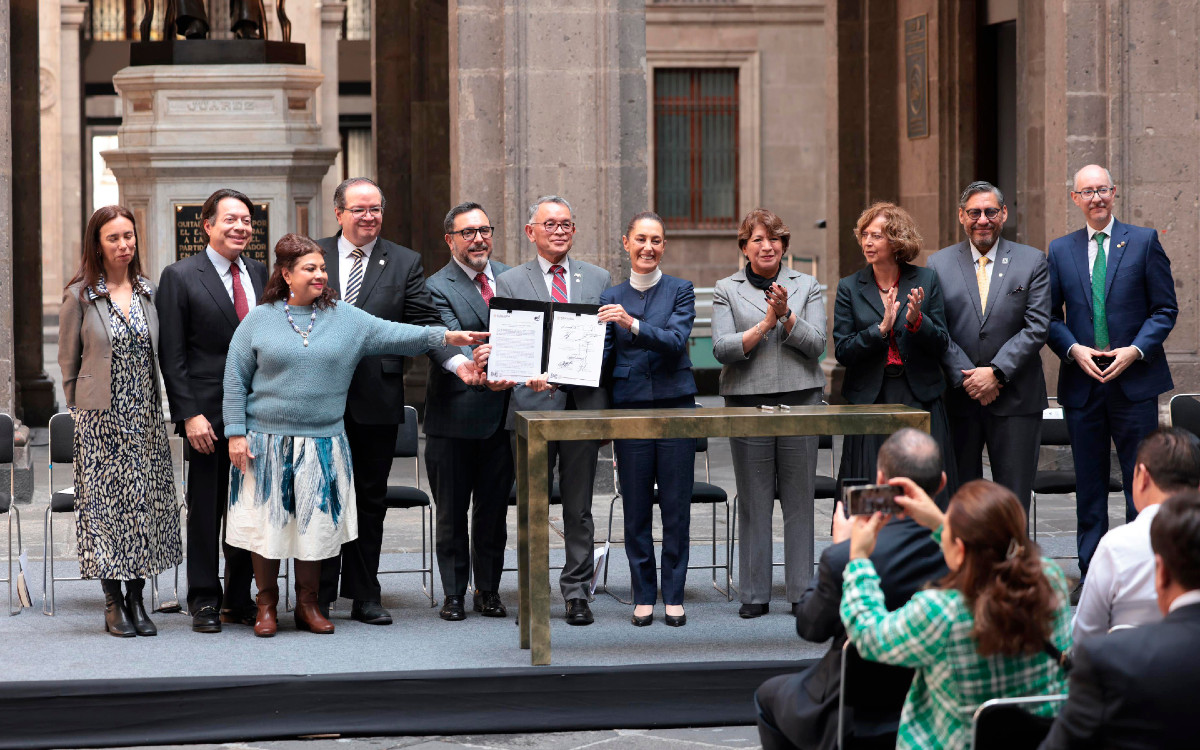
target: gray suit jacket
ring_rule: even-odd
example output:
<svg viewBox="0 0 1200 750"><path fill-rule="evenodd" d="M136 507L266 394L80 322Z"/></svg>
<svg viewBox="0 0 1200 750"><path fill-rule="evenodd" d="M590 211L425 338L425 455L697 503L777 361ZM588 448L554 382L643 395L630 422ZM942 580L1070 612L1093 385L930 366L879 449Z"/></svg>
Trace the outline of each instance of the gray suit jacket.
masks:
<svg viewBox="0 0 1200 750"><path fill-rule="evenodd" d="M497 277L497 296L551 302L540 265L536 259L512 269ZM573 304L599 304L601 294L612 284L608 270L570 258L568 265L569 300ZM541 411L562 410L566 408L568 393L549 391L537 393L519 384L512 390L505 427L510 430L514 428L514 414L518 411ZM597 388L575 387L569 393L578 409L603 409L608 407L607 389L602 386Z"/></svg>
<svg viewBox="0 0 1200 750"><path fill-rule="evenodd" d="M963 370L996 364L1007 379L997 399L986 408L998 416L1028 415L1038 413L1047 406L1045 381L1039 353L1048 336L1050 315L1050 293L1048 264L1045 254L1034 248L1000 239L992 252L994 266L988 292L987 312L982 312L976 275L970 244L965 241L942 250L930 257L927 266L936 272L943 292L950 343L942 359L950 389L947 395L947 407L952 414L964 412L973 402L961 389Z"/></svg>
<svg viewBox="0 0 1200 750"><path fill-rule="evenodd" d="M111 406L111 379L112 355L110 317L110 304L107 298L98 298L90 304L82 303L79 298L82 282L67 287L60 310L59 341L59 360L67 406L85 410L108 410ZM149 280L142 278L141 283L151 291L151 296L141 294L135 286L133 302L140 304L150 333L152 349L152 382L154 388L158 388L159 378L157 354L159 333L157 312L151 298L153 292Z"/></svg>
<svg viewBox="0 0 1200 750"><path fill-rule="evenodd" d="M767 312L765 293L749 284L743 269L717 282L714 292L712 326L714 357L723 364L719 389L721 395L745 395L795 391L825 386L825 378L818 361L826 346L826 314L819 283L814 277L783 267L776 281L788 291L788 306L797 315L791 334L787 336L781 323L749 353L743 353L742 334L763 319Z"/></svg>
<svg viewBox="0 0 1200 750"><path fill-rule="evenodd" d="M492 436L505 422L508 392L494 392L482 387L469 387L454 373L449 372L438 362L431 359L424 425L425 435L448 438L481 439ZM487 331L489 324L489 311L475 283L455 261L451 261L425 281L445 326L450 330ZM497 278L510 267L492 260L492 277ZM460 347L459 351L470 359L470 347Z"/></svg>

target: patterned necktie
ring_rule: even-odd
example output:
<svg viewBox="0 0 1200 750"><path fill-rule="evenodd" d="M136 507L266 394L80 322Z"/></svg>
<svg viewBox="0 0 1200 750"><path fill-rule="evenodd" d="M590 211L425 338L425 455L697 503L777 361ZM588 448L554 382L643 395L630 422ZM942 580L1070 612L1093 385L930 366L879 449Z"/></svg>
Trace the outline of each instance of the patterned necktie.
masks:
<svg viewBox="0 0 1200 750"><path fill-rule="evenodd" d="M986 307L990 285L990 280L986 270L989 260L988 256L981 255L978 263L977 276L978 289L981 302L981 312L986 312Z"/></svg>
<svg viewBox="0 0 1200 750"><path fill-rule="evenodd" d="M350 254L354 259L347 282L344 299L349 305L354 305L357 299L362 283L364 272L364 251L360 248L356 247Z"/></svg>
<svg viewBox="0 0 1200 750"><path fill-rule="evenodd" d="M233 262L230 267L232 279L232 289L234 306L239 322L245 318L249 310L248 300L243 287L240 281L240 269L237 263Z"/></svg>
<svg viewBox="0 0 1200 750"><path fill-rule="evenodd" d="M1096 256L1092 269L1093 321L1094 327L1095 349L1103 351L1110 345L1106 314L1105 290L1107 267L1104 244L1107 235L1103 232L1097 232L1094 236L1096 241L1097 251Z"/></svg>
<svg viewBox="0 0 1200 750"><path fill-rule="evenodd" d="M489 281L485 273L480 272L476 275L475 280L480 283L481 287L480 291L485 304L489 304L494 295L492 288L490 286Z"/></svg>
<svg viewBox="0 0 1200 750"><path fill-rule="evenodd" d="M565 304L569 302L565 278L565 269L560 265L555 264L550 267L550 273L553 274L551 294L553 301Z"/></svg>

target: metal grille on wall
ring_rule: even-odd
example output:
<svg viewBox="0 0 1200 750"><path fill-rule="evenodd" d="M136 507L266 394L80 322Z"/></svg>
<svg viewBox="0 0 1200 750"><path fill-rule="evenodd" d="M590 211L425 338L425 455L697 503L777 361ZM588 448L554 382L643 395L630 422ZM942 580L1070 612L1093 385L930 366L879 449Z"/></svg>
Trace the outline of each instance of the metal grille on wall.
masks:
<svg viewBox="0 0 1200 750"><path fill-rule="evenodd" d="M739 94L737 69L700 68L690 69L656 68L654 75L655 164L655 206L670 228L734 228L737 223Z"/></svg>

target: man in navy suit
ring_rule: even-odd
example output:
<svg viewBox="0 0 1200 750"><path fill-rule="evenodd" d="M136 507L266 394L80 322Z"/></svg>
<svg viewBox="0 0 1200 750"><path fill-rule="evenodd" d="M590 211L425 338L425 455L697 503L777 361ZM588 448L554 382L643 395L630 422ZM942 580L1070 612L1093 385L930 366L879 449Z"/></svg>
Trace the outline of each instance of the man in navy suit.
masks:
<svg viewBox="0 0 1200 750"><path fill-rule="evenodd" d="M456 374L460 366L473 366L469 349L465 348L441 364L431 360L424 426L426 437L426 466L436 506L436 552L445 598L439 617L450 622L465 619L465 597L470 571L474 571L473 610L487 617L506 617L506 610L498 594L507 537L506 518L509 492L514 480L514 465L505 423L508 391L493 392L481 384L487 382L483 374L471 385ZM467 201L452 208L444 219L445 239L453 258L425 282L445 325L452 330L489 330L489 303L496 287L496 278L510 267L491 259L493 228L481 205ZM468 510L471 522L468 536Z"/></svg>
<svg viewBox="0 0 1200 750"><path fill-rule="evenodd" d="M1136 516L1131 491L1137 446L1158 425L1158 395L1174 387L1162 345L1175 324L1178 308L1170 264L1155 230L1117 222L1111 212L1117 194L1109 171L1093 164L1077 171L1071 196L1086 218L1086 227L1051 242L1049 252L1052 315L1048 343L1061 360L1057 397L1064 408L1077 478L1077 537L1081 575L1085 577L1096 547L1108 528L1107 488L1110 465L1110 441L1115 443L1124 481L1128 520ZM1082 580L1071 596L1075 604L1082 589Z"/></svg>

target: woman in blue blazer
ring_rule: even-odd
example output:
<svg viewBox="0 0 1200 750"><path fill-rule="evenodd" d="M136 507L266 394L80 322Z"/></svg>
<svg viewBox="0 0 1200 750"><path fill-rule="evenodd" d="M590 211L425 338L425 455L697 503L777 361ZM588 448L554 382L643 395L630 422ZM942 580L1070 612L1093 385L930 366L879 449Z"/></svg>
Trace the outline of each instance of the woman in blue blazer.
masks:
<svg viewBox="0 0 1200 750"><path fill-rule="evenodd" d="M659 269L665 244L663 219L651 211L633 216L621 241L631 260L631 279L602 293L599 318L608 324L605 352L606 365L611 371L611 401L613 408L693 408L696 388L687 346L696 312L693 283L663 274ZM658 590L652 533L652 510L656 482L663 528L661 588L668 626L684 626L683 594L689 555L689 530L696 444L695 439L614 440L623 504L626 553L630 564L634 605L632 623L637 627L651 624Z"/></svg>

